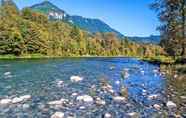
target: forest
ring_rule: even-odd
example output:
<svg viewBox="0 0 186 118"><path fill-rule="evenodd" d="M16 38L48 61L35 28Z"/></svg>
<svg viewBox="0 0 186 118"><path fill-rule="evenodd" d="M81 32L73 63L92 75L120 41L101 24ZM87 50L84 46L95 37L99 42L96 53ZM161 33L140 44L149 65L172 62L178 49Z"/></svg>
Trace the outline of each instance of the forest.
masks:
<svg viewBox="0 0 186 118"><path fill-rule="evenodd" d="M162 55L166 54L160 46L156 45L148 44L150 45L144 44L140 44L130 41L126 38L119 38L113 33L100 33L92 34L81 29L68 23L61 21L52 21L48 20L47 16L40 13L34 12L30 9L26 8L20 11L17 7L13 5L6 4L1 6L0 15L1 20L0 21L0 55L10 55L21 56L25 55L38 54L50 56L110 56L122 56L145 57L153 57Z"/></svg>

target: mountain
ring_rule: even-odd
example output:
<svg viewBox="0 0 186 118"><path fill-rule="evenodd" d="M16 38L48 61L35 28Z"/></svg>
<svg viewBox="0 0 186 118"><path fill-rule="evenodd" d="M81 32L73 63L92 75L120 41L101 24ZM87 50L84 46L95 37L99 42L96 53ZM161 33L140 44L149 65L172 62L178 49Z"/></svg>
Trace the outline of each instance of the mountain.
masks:
<svg viewBox="0 0 186 118"><path fill-rule="evenodd" d="M160 42L160 36L156 35L152 35L148 37L127 37L128 39L138 43L152 44L159 44Z"/></svg>
<svg viewBox="0 0 186 118"><path fill-rule="evenodd" d="M37 4L34 5L30 7L32 10L38 12L46 14L49 18L49 19L54 20L63 20L68 22L92 33L100 32L104 33L109 32L113 32L117 34L117 36L122 37L124 36L119 32L115 30L108 25L104 22L98 19L85 18L81 16L71 15L67 13L63 10L59 8L50 2L48 1L44 1L44 2Z"/></svg>
<svg viewBox="0 0 186 118"><path fill-rule="evenodd" d="M14 6L17 10L18 8L16 4L15 4L13 0L0 0L0 5L4 6L5 5L9 5Z"/></svg>

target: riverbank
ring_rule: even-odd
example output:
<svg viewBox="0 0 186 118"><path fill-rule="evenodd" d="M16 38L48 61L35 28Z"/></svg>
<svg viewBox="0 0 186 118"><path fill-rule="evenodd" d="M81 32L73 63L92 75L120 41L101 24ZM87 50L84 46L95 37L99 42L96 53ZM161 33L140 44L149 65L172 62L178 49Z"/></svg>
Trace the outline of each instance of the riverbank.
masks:
<svg viewBox="0 0 186 118"><path fill-rule="evenodd" d="M89 55L73 56L75 55L71 56L50 56L39 54L30 54L28 55L23 55L19 56L11 55L0 55L0 60L7 60L22 59L43 59L48 58L46 59L51 58L96 58L94 57L99 58L127 58L125 57L130 58L135 58L146 61L153 63L162 64L171 64L175 62L175 60L173 58L164 56L148 57L132 56L126 55L110 56L101 56L93 55Z"/></svg>

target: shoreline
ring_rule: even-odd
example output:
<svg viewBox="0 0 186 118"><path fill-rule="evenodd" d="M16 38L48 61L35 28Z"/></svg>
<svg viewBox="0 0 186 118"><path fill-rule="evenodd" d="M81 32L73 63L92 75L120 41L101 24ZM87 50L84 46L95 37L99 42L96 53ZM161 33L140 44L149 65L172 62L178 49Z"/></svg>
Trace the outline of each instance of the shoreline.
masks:
<svg viewBox="0 0 186 118"><path fill-rule="evenodd" d="M175 62L175 60L170 57L162 56L149 57L131 56L117 55L119 56L100 56L90 55L74 56L49 56L38 54L32 54L30 55L23 55L19 56L11 55L0 55L0 60L11 60L26 59L52 59L67 58L135 58L140 60L150 62L148 63L161 64L174 64Z"/></svg>

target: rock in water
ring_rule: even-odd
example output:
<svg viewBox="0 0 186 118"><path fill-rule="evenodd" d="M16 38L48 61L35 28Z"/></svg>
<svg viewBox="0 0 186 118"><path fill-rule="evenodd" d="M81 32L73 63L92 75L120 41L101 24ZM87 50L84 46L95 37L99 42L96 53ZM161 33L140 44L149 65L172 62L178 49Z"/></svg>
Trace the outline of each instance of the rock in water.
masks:
<svg viewBox="0 0 186 118"><path fill-rule="evenodd" d="M50 117L53 118L64 118L64 113L60 112L56 112Z"/></svg>
<svg viewBox="0 0 186 118"><path fill-rule="evenodd" d="M24 100L28 100L31 99L31 95L23 95L25 96L20 96L20 98Z"/></svg>
<svg viewBox="0 0 186 118"><path fill-rule="evenodd" d="M141 116L136 112L132 112L127 114L130 118L139 118Z"/></svg>
<svg viewBox="0 0 186 118"><path fill-rule="evenodd" d="M117 97L113 97L113 100L116 102L126 102L126 98L121 96L115 96Z"/></svg>
<svg viewBox="0 0 186 118"><path fill-rule="evenodd" d="M105 113L104 118L112 118L112 115L109 113Z"/></svg>
<svg viewBox="0 0 186 118"><path fill-rule="evenodd" d="M0 104L3 105L11 104L12 100L10 99L2 99L1 101L0 99Z"/></svg>
<svg viewBox="0 0 186 118"><path fill-rule="evenodd" d="M153 106L156 110L160 110L161 108L161 106L157 104L154 104Z"/></svg>
<svg viewBox="0 0 186 118"><path fill-rule="evenodd" d="M79 76L71 76L70 79L72 82L78 82L83 80L83 78Z"/></svg>
<svg viewBox="0 0 186 118"><path fill-rule="evenodd" d="M166 104L169 109L176 108L177 106L174 102L170 101L168 101L167 104Z"/></svg>
<svg viewBox="0 0 186 118"><path fill-rule="evenodd" d="M12 99L12 103L14 103L14 104L22 102L24 100L21 98L16 97Z"/></svg>
<svg viewBox="0 0 186 118"><path fill-rule="evenodd" d="M78 96L76 99L76 100L81 101L87 103L93 103L93 98L91 96L87 95L81 95L83 96Z"/></svg>
<svg viewBox="0 0 186 118"><path fill-rule="evenodd" d="M11 72L5 72L4 75L5 76L11 75Z"/></svg>

